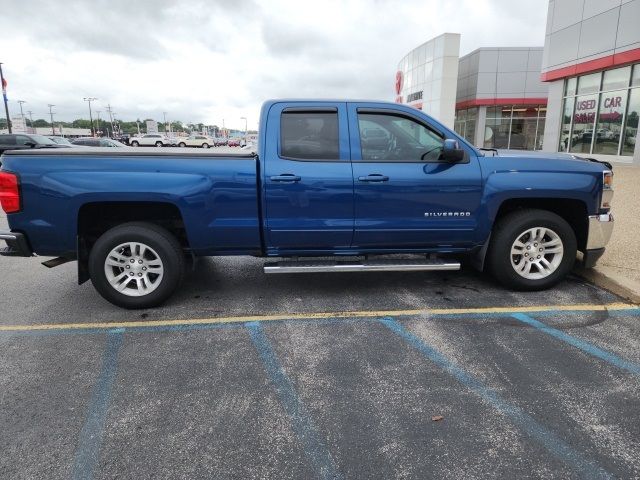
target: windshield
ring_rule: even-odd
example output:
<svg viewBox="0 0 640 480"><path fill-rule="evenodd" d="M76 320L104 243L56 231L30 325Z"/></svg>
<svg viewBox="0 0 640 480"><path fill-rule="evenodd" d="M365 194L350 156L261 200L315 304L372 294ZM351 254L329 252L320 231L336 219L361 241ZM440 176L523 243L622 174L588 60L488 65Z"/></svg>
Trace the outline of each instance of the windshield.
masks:
<svg viewBox="0 0 640 480"><path fill-rule="evenodd" d="M35 135L30 135L30 138L34 140L34 141L39 144L50 145L58 143L49 138L45 136L41 135L37 135L33 134Z"/></svg>
<svg viewBox="0 0 640 480"><path fill-rule="evenodd" d="M71 145L71 142L65 138L61 137L47 137L55 143L63 145Z"/></svg>

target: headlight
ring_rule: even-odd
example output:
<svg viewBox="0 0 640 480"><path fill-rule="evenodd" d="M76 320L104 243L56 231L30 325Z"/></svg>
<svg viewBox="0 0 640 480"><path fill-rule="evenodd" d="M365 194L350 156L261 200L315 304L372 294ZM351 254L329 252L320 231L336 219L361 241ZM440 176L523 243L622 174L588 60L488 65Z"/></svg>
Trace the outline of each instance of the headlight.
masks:
<svg viewBox="0 0 640 480"><path fill-rule="evenodd" d="M611 209L611 201L613 197L613 172L606 170L603 173L603 189L601 199L601 205L600 205L602 209Z"/></svg>

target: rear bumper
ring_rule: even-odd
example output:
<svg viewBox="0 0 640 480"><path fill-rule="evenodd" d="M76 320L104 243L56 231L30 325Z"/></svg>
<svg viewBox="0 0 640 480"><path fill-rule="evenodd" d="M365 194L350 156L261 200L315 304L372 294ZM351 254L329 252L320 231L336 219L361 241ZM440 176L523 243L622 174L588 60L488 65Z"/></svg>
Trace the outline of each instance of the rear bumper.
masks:
<svg viewBox="0 0 640 480"><path fill-rule="evenodd" d="M10 256L29 257L33 256L33 252L30 247L27 239L25 235L20 233L0 231L0 240L4 240L7 246L3 248L0 246L0 256Z"/></svg>

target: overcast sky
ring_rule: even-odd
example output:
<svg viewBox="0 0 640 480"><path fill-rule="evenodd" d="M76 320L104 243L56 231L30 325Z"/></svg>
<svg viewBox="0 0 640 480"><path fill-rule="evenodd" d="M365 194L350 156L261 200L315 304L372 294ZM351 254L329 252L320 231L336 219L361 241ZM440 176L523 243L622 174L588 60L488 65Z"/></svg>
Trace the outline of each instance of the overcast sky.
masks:
<svg viewBox="0 0 640 480"><path fill-rule="evenodd" d="M33 110L33 118L48 118L47 103L55 104L55 119L68 120L89 116L83 96L99 97L94 107L104 119L108 102L123 120L151 118L162 120L162 111L167 111L170 119L221 125L224 117L226 127L245 128L241 116L249 117L249 129L256 128L261 101L276 97L325 97L393 100L395 74L399 60L414 47L444 32L461 32L461 56L479 47L504 46L543 46L548 0L515 1L511 0L357 0L349 1L219 0L215 1L139 0L1 0L0 58L8 85L11 115L19 114L18 100L26 100L25 110Z"/></svg>

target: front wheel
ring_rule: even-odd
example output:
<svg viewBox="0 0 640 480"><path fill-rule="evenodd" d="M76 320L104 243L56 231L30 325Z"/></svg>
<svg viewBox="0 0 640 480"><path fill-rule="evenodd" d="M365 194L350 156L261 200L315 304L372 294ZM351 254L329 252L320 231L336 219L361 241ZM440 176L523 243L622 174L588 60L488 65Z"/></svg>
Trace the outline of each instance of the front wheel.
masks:
<svg viewBox="0 0 640 480"><path fill-rule="evenodd" d="M178 146L181 147L186 147L186 144L184 142L180 142Z"/></svg>
<svg viewBox="0 0 640 480"><path fill-rule="evenodd" d="M155 146L158 147L163 147L163 143L159 141L155 143Z"/></svg>
<svg viewBox="0 0 640 480"><path fill-rule="evenodd" d="M576 237L572 228L562 217L545 210L528 209L509 213L498 221L493 233L487 259L488 266L496 279L505 286L518 290L527 290L531 291L547 289L556 284L570 272L575 261L577 246Z"/></svg>
<svg viewBox="0 0 640 480"><path fill-rule="evenodd" d="M201 147L205 149L209 148L209 145L207 143L203 143Z"/></svg>
<svg viewBox="0 0 640 480"><path fill-rule="evenodd" d="M138 222L133 222L120 225L109 230L100 237L91 250L89 258L89 270L91 281L98 292L108 301L118 306L131 309L154 307L168 299L182 281L185 269L182 248L174 236L165 229L153 224Z"/></svg>
<svg viewBox="0 0 640 480"><path fill-rule="evenodd" d="M132 141L131 144L132 147L137 147L139 146L139 142L135 141Z"/></svg>

